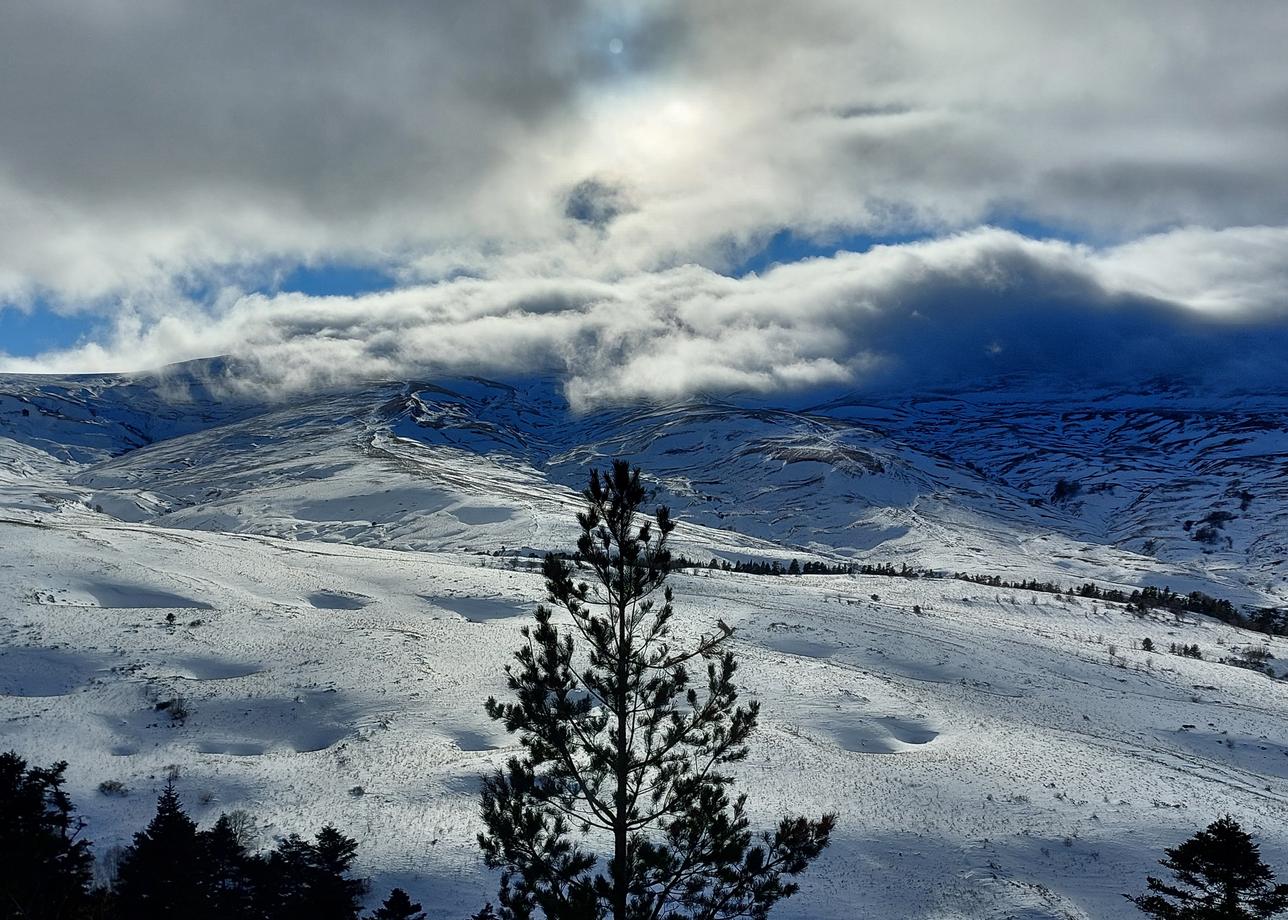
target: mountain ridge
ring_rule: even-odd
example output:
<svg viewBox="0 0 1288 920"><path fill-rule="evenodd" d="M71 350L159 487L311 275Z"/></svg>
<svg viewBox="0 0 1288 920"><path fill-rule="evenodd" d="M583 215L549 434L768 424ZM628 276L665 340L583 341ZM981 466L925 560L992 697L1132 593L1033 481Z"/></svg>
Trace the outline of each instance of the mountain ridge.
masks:
<svg viewBox="0 0 1288 920"><path fill-rule="evenodd" d="M1093 577L1101 565L1100 580L1203 588L1235 595L1244 604L1288 603L1288 397L1265 393L1253 406L1171 385L1152 395L1094 393L1081 405L1050 393L991 388L879 398L840 394L797 410L730 398L624 405L575 414L551 377L506 382L474 377L377 384L282 401L223 398L232 365L217 359L146 375L64 378L0 377L0 435L57 459L66 486L89 491L89 506L127 507L134 490L150 494L128 517L202 529L243 529L229 502L275 501L269 494L290 478L312 482L371 460L396 465L405 475L474 501L487 499L488 483L468 471L492 463L523 472L530 490L562 509L590 466L620 454L641 464L664 500L691 522L822 558L887 561L1027 577ZM542 525L489 527L454 544L448 529L404 541L361 518L356 498L353 518L314 522L278 508L271 535L319 535L309 523L381 546L494 550L500 546L541 549ZM262 470L261 479L234 466Z"/></svg>

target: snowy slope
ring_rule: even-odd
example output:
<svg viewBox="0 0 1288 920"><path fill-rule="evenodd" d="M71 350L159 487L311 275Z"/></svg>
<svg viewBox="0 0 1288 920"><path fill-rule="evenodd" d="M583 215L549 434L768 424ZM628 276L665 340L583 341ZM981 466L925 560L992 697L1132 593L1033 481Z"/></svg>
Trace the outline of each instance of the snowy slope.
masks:
<svg viewBox="0 0 1288 920"><path fill-rule="evenodd" d="M207 401L170 402L158 416L172 435L137 447L120 440L113 456L66 467L58 478L74 490L70 497L122 519L179 527L349 542L386 548L480 550L548 547L551 521L563 518L589 467L613 455L631 456L655 477L661 495L687 522L786 547L784 553L903 562L947 569L1200 589L1261 606L1288 601L1288 397L1198 397L1182 392L1080 394L1081 404L1062 394L1000 389L863 402L848 397L793 410L710 400L572 414L549 380L509 384L455 378L431 384L395 384L256 407ZM77 442L61 414L54 420L67 442L80 444L117 423L123 385L99 405L88 434ZM0 411L0 428L27 447L48 444L40 423ZM145 408L162 399L166 391L146 388ZM1069 483L1070 496L1056 498L1059 480ZM699 538L692 551L705 552L711 540ZM18 389L0 379L0 395Z"/></svg>
<svg viewBox="0 0 1288 920"><path fill-rule="evenodd" d="M979 588L954 581L832 577L772 578L719 574L675 577L683 630L694 634L720 616L737 626L744 687L763 702L764 720L742 779L764 824L787 811L840 811L840 836L782 917L1132 917L1119 892L1136 889L1160 849L1226 810L1255 830L1280 866L1288 856L1288 684L1223 664L1139 651L1139 641L1198 643L1210 660L1251 639L1215 622L1134 617L1115 605ZM72 789L101 848L119 842L146 819L169 764L179 765L185 800L204 822L226 809L246 807L261 818L263 839L333 821L363 841L361 868L382 888L402 883L448 918L475 908L493 884L474 847L476 775L502 759L513 743L483 716L482 699L501 690L501 669L540 590L539 577L495 558L388 550L105 523L97 515L65 513L50 521L0 524L0 714L4 742L39 760L69 759ZM185 699L189 717L177 724L156 704ZM95 790L106 779L125 783L129 797L106 797ZM1288 658L1288 642L1278 640L1272 652Z"/></svg>
<svg viewBox="0 0 1288 920"><path fill-rule="evenodd" d="M589 467L623 454L643 465L682 520L678 548L694 557L859 559L1030 578L1198 589L1253 605L1288 603L1288 397L1206 397L1160 387L1148 393L1057 394L1029 387L877 399L835 395L781 406L717 399L571 414L553 382L463 379L387 384L281 402L256 401L221 361L132 377L0 378L0 742L39 760L64 758L99 847L119 842L145 819L167 765L179 765L187 802L202 819L242 806L264 819L263 839L333 820L363 841L362 866L382 888L402 883L448 918L476 908L493 886L473 846L476 777L512 745L481 713L541 588L525 554L569 546L577 493ZM783 917L1131 917L1121 892L1136 889L1161 849L1226 810L1253 827L1281 866L1288 858L1288 683L1219 662L1262 638L1203 618L1139 617L1117 605L940 580L827 577L781 578L708 573L675 577L684 629L695 633L719 616L737 625L744 686L764 703L764 723L743 779L766 824L785 811L840 811L841 835ZM1146 635L1157 645L1199 643L1205 661L1139 650ZM156 706L179 697L191 713L179 724ZM125 782L128 798L100 796L103 780ZM1288 641L1271 641L1276 668L1286 668Z"/></svg>
<svg viewBox="0 0 1288 920"><path fill-rule="evenodd" d="M228 385L235 373L224 358L184 363L137 375L80 375L60 378L35 375L0 375L0 436L43 450L59 459L77 462L90 462L223 422L255 407L255 403L239 395Z"/></svg>

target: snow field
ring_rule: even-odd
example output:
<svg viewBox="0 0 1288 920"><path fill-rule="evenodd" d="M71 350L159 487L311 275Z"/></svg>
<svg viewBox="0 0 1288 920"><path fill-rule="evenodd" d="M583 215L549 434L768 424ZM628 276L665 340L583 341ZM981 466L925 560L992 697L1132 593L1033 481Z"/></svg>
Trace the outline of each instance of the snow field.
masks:
<svg viewBox="0 0 1288 920"><path fill-rule="evenodd" d="M943 580L829 577L774 578L705 572L674 576L679 630L692 636L721 617L735 626L744 693L762 702L762 724L740 776L758 821L767 826L783 814L835 810L842 816L836 841L780 910L783 917L1130 917L1120 892L1138 890L1161 850L1227 810L1261 837L1267 857L1282 866L1288 851L1288 684L1212 661L1251 637L1214 621L1128 614L1120 606ZM262 840L332 822L361 841L360 864L379 892L402 884L443 917L465 915L494 891L474 844L477 776L502 761L515 742L484 716L482 700L504 691L502 670L541 591L540 577L503 559L455 553L422 553L111 523L87 511L38 515L11 510L0 530L0 740L38 762L68 759L71 790L101 854L146 822L168 766L177 765L185 803L204 824L225 810L244 807L260 819ZM1158 645L1198 642L1209 661L1139 651L1147 634ZM110 779L131 790L125 798L97 792ZM1275 640L1273 654L1288 659L1288 642Z"/></svg>

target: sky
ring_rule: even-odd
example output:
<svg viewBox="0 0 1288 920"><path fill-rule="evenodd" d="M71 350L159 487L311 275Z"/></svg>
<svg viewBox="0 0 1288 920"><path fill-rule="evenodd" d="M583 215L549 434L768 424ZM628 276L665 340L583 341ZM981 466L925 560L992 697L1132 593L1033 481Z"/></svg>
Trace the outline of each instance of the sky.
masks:
<svg viewBox="0 0 1288 920"><path fill-rule="evenodd" d="M95 0L0 3L0 373L135 371L199 357L233 354L241 371L282 395L365 379L455 373L558 375L575 405L737 391L769 393L821 386L936 386L1010 373L1109 382L1176 376L1264 388L1281 385L1288 365L1288 68L1281 62L1288 12L1280 0L1095 2L731 2L420 2Z"/></svg>

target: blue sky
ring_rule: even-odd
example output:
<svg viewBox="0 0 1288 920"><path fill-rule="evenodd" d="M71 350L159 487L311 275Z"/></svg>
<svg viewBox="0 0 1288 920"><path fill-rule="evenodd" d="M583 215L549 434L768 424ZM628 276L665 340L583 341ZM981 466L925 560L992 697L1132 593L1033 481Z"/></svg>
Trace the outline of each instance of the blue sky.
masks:
<svg viewBox="0 0 1288 920"><path fill-rule="evenodd" d="M728 272L736 278L752 272L763 272L775 265L786 264L807 259L833 256L837 252L865 253L876 246L905 244L930 239L937 235L934 229L929 228L907 232L879 234L845 233L816 240L785 227L774 233L765 246L742 260ZM1038 220L1005 213L994 213L984 217L980 223L1012 231L1033 239L1044 240L1051 239L1074 243L1106 244L1108 239L1094 239L1087 231L1060 227Z"/></svg>
<svg viewBox="0 0 1288 920"><path fill-rule="evenodd" d="M17 357L32 357L43 353L70 348L83 341L93 340L109 321L101 312L91 309L72 310L51 306L45 299L38 299L23 306L13 303L0 305L0 352ZM315 296L354 296L391 289L396 284L392 275L382 269L341 263L328 265L299 265L285 272L278 283L254 288L249 291L267 294L294 292ZM200 298L203 291L189 292Z"/></svg>
<svg viewBox="0 0 1288 920"><path fill-rule="evenodd" d="M858 234L846 235L832 241L822 242L800 237L788 228L775 233L764 247L742 261L730 270L730 274L737 278L753 272L762 273L775 265L786 264L812 258L830 257L839 252L865 252L877 245L902 243L927 238L928 234L877 237Z"/></svg>
<svg viewBox="0 0 1288 920"><path fill-rule="evenodd" d="M66 348L91 334L97 326L103 325L103 316L91 313L69 314L56 312L41 300L26 309L10 306L0 310L0 351L17 356L31 356L58 349Z"/></svg>

